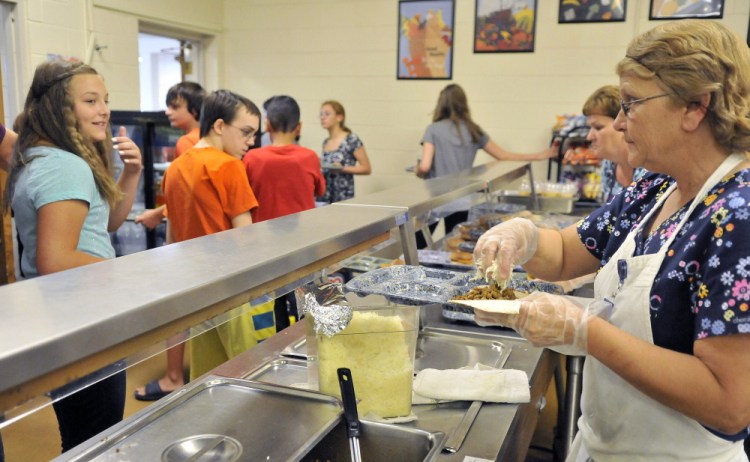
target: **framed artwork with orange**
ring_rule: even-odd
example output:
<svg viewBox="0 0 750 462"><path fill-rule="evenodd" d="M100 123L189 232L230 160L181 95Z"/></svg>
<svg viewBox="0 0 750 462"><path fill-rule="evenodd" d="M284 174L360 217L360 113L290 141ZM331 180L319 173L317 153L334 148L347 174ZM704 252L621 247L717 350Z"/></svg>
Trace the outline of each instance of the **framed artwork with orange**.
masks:
<svg viewBox="0 0 750 462"><path fill-rule="evenodd" d="M397 59L398 63L397 74L397 79L452 79L452 67L455 15L455 7L454 0L400 0L399 5L398 53Z"/></svg>
<svg viewBox="0 0 750 462"><path fill-rule="evenodd" d="M474 53L516 52L533 52L535 43L536 13L537 0L516 0L512 1L496 0L476 0L474 43Z"/></svg>

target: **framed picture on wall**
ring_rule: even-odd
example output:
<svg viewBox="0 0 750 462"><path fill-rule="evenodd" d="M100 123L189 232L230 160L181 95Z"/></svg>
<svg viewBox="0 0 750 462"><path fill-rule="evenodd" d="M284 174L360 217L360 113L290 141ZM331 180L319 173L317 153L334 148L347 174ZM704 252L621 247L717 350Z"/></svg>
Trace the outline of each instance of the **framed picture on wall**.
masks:
<svg viewBox="0 0 750 462"><path fill-rule="evenodd" d="M559 0L559 8L558 23L578 23L601 22L621 22L625 20L627 0L585 0L581 1Z"/></svg>
<svg viewBox="0 0 750 462"><path fill-rule="evenodd" d="M710 18L714 19L723 17L723 8L725 0L651 0L649 19L673 19L696 18Z"/></svg>
<svg viewBox="0 0 750 462"><path fill-rule="evenodd" d="M510 2L499 0L476 0L475 26L474 37L474 53L514 52L533 52L535 42L536 12L537 0L517 0Z"/></svg>
<svg viewBox="0 0 750 462"><path fill-rule="evenodd" d="M399 0L399 6L397 79L451 79L454 39L455 9L454 0Z"/></svg>

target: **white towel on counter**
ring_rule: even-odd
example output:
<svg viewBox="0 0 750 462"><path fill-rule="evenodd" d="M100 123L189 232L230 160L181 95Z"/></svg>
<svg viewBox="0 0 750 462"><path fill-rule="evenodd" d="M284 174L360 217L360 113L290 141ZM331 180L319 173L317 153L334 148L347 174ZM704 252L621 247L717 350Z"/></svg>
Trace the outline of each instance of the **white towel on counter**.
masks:
<svg viewBox="0 0 750 462"><path fill-rule="evenodd" d="M528 403L530 399L530 390L527 373L520 370L492 368L478 363L473 367L446 370L424 369L417 374L414 380L412 404L434 404L440 402L457 400L480 401L502 403Z"/></svg>

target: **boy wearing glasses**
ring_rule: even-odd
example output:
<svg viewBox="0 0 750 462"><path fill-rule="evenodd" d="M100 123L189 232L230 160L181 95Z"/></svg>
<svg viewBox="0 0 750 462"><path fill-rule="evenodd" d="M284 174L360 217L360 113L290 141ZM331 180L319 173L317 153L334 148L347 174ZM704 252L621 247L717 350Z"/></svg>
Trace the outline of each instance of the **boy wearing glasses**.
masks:
<svg viewBox="0 0 750 462"><path fill-rule="evenodd" d="M313 151L294 143L301 127L299 105L291 96L282 95L271 98L266 109L266 131L270 134L271 144L248 152L243 159L250 185L257 196L260 205L251 211L254 223L271 219L315 208L315 197L325 194L326 186L317 154ZM293 297L280 297L276 302L276 330L282 330L289 325L289 316L293 303Z"/></svg>
<svg viewBox="0 0 750 462"><path fill-rule="evenodd" d="M200 126L200 141L171 164L165 173L162 184L167 207L167 243L178 242L252 224L251 210L258 208L258 201L249 184L241 158L253 143L260 124L260 112L256 105L246 98L226 90L219 90L207 96L204 101ZM190 377L195 378L253 346L261 339L271 337L275 332L272 301L254 307L247 313L231 320L191 340Z"/></svg>

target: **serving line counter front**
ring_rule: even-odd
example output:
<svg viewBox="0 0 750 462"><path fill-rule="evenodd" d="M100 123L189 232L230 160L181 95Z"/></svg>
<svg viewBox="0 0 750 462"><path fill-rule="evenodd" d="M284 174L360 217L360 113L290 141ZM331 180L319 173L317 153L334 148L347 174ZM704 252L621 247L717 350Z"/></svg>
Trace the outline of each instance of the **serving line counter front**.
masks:
<svg viewBox="0 0 750 462"><path fill-rule="evenodd" d="M6 425L33 408L47 392L128 357L123 368L166 348L165 339L222 315L240 304L264 295L278 295L322 276L347 258L386 245L397 228L406 260L417 264L414 224L429 210L474 193L486 193L527 173L531 175L530 164L521 162L494 162L453 177L411 182L391 190L230 231L142 252L113 260L0 287L4 321L0 326L0 379L0 410L6 414ZM533 390L530 405L506 405L486 406L468 435L466 448L487 447L476 452L476 456L489 459L512 454L525 454L529 439L517 438L516 432L534 433L536 406ZM527 370L533 386L545 391L555 363L550 353L530 347L516 337L519 347L514 349L505 367ZM300 324L281 333L214 371L221 376L243 377L242 373L232 373L233 368L245 371L301 334ZM425 311L429 323L442 323L438 308ZM442 329L468 328L447 323ZM458 456L443 455L449 460L463 460Z"/></svg>
<svg viewBox="0 0 750 462"><path fill-rule="evenodd" d="M475 419L462 429L463 420L471 408L472 402L462 401L431 405L416 405L411 408L418 420L391 426L393 433L380 441L381 447L363 444L362 460L436 461L524 461L540 413L545 404L544 395L558 361L558 355L552 351L533 347L510 331L447 322L442 319L439 305L412 307L422 312L424 336L453 337L466 344L464 360L471 361L478 352L470 346L475 341L477 345L491 340L509 351L505 367L522 370L529 376L531 400L526 404L507 404L483 403ZM176 424L174 414L182 413L182 420L194 420L192 425L205 428L204 421L213 419L210 415L195 416L185 415L184 410L196 396L194 389L209 388L222 377L248 379L249 386L273 387L291 394L304 391L305 370L304 361L292 359L298 346L305 341L305 322L300 322L218 367L206 375L60 457L56 461L107 460L131 460L145 444L164 449L180 439L179 429L169 426ZM309 445L303 448L284 448L284 451L301 452L309 455L301 460L348 460L347 448L333 457L310 457L322 445L332 444L326 440L299 441L299 436L313 433L316 418L278 406L261 415L262 409L250 407L239 400L230 405L242 416L242 426L258 427L254 438L248 435L242 460L288 460L275 458L281 450L274 445ZM235 430L236 422L217 422L209 425L212 433L225 431L232 434L253 432ZM465 438L454 453L442 449L456 433L466 431ZM282 428L280 434L266 437L273 442L265 441L261 436L269 425ZM360 439L365 442L372 438L374 429L366 421ZM410 454L408 445L431 445L418 455ZM417 432L435 437L429 442L407 438ZM323 410L314 416L322 419ZM153 438L159 439L158 445L153 444ZM300 460L290 455L289 460ZM385 457L393 451L394 457Z"/></svg>
<svg viewBox="0 0 750 462"><path fill-rule="evenodd" d="M388 239L390 231L404 218L391 208L375 207L349 208L325 207L250 226L154 249L116 259L0 287L3 317L0 329L0 411L6 412L53 389L122 359L153 348L165 348L164 340L249 301L285 286L305 283L332 265Z"/></svg>

